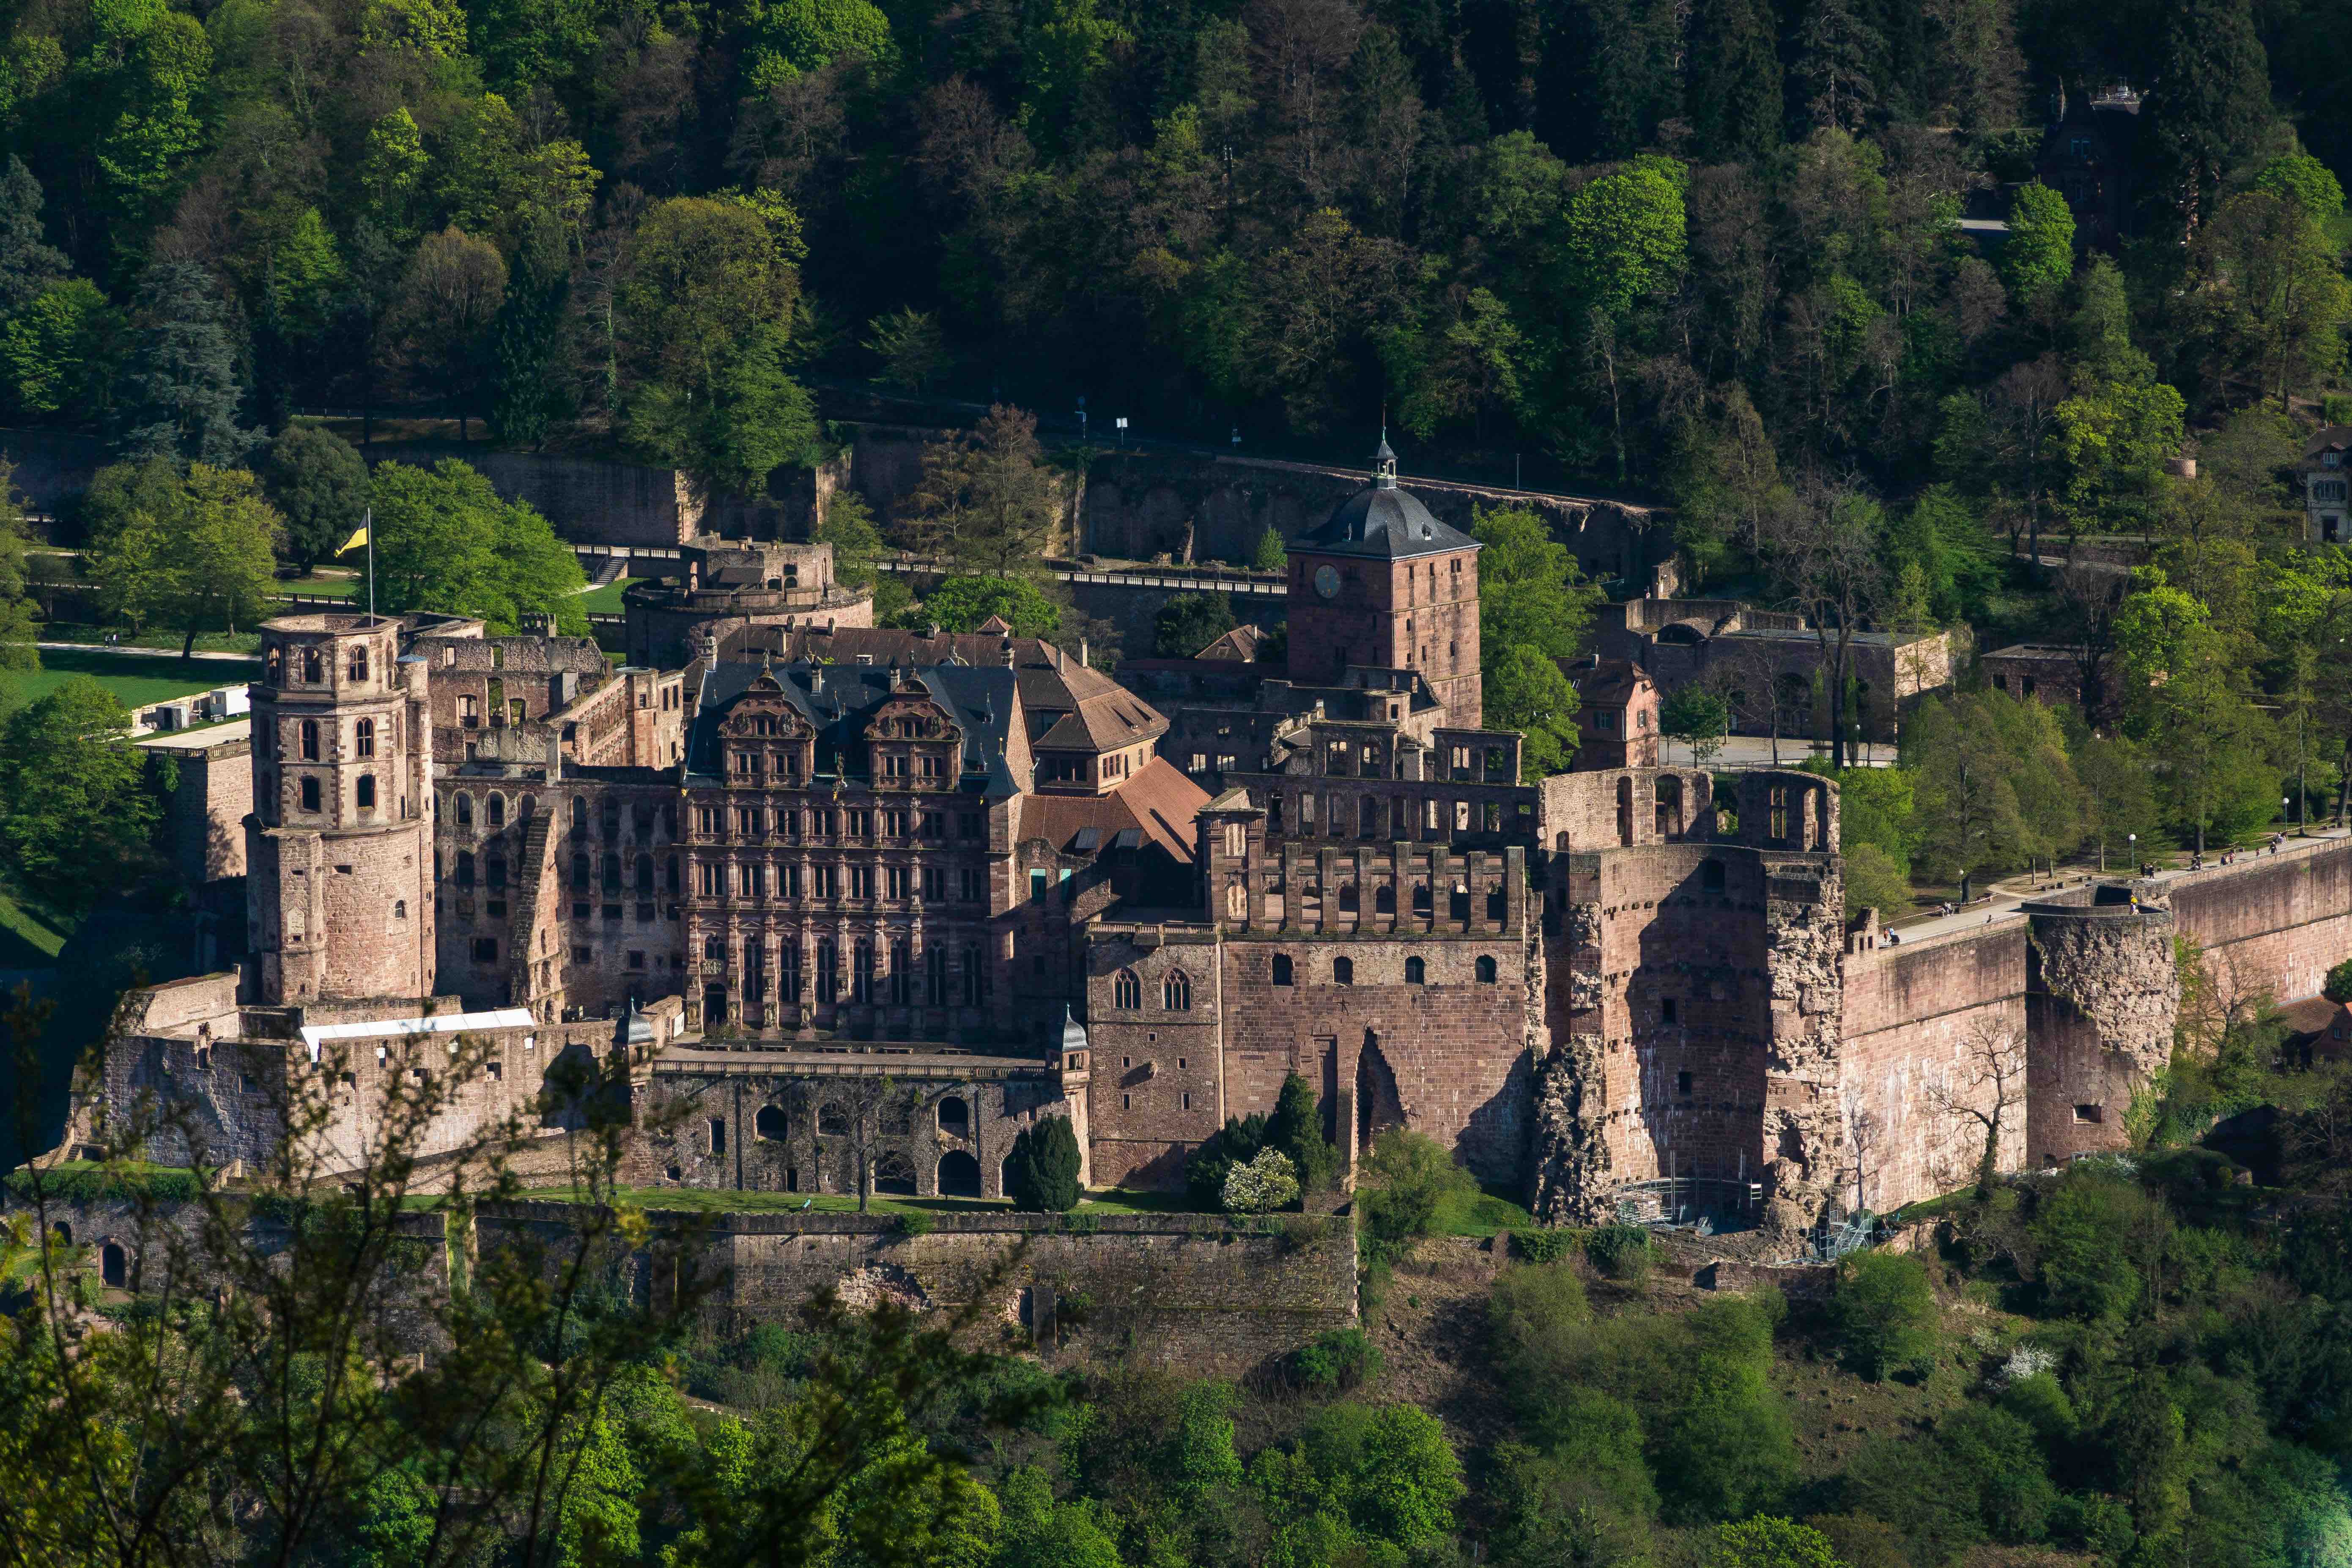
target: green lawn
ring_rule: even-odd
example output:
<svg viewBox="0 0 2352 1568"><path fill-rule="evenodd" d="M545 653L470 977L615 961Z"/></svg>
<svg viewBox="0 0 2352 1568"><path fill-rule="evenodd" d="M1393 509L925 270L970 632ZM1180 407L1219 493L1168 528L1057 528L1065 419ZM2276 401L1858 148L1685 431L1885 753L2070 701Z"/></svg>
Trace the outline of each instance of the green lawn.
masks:
<svg viewBox="0 0 2352 1568"><path fill-rule="evenodd" d="M0 675L0 707L37 700L61 687L70 675L92 677L130 708L248 681L258 672L257 661L213 659L186 662L95 649L89 651L43 650L41 670L34 675Z"/></svg>
<svg viewBox="0 0 2352 1568"><path fill-rule="evenodd" d="M814 1194L676 1187L620 1189L622 1200L647 1209L708 1213L764 1213L782 1212L857 1213L858 1204L855 1194ZM1076 1212L1098 1215L1191 1212L1183 1194L1147 1193L1113 1189L1088 1196ZM887 1215L919 1210L932 1213L1011 1211L1009 1202L960 1198L907 1198L877 1195L870 1202L870 1212ZM535 1201L587 1202L585 1194L569 1187L534 1190L523 1195Z"/></svg>
<svg viewBox="0 0 2352 1568"><path fill-rule="evenodd" d="M1435 1234L1486 1238L1505 1230L1529 1228L1536 1225L1531 1215L1522 1205L1496 1192L1475 1190L1449 1194L1440 1204L1434 1221Z"/></svg>
<svg viewBox="0 0 2352 1568"><path fill-rule="evenodd" d="M160 627L135 632L124 627L54 621L42 624L38 634L40 641L74 643L100 647L110 633L116 636L120 646L179 652L183 646L185 633ZM260 643L257 632L247 630L233 633L218 631L199 633L194 645L196 651L257 654Z"/></svg>
<svg viewBox="0 0 2352 1568"><path fill-rule="evenodd" d="M69 928L51 924L47 919L15 900L5 890L0 890L0 969L45 968L58 956L69 933Z"/></svg>
<svg viewBox="0 0 2352 1568"><path fill-rule="evenodd" d="M609 584L595 587L578 596L584 614L622 614L625 608L624 593L630 580L624 578Z"/></svg>

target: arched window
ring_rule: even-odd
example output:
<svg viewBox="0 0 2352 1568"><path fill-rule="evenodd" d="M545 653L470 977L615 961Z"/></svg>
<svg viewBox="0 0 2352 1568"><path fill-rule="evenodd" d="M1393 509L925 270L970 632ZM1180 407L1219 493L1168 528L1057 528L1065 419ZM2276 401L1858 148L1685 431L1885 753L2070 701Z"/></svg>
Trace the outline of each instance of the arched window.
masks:
<svg viewBox="0 0 2352 1568"><path fill-rule="evenodd" d="M1412 911L1418 915L1431 915L1433 909L1432 889L1429 883L1423 881L1415 884L1412 894Z"/></svg>
<svg viewBox="0 0 2352 1568"><path fill-rule="evenodd" d="M875 952L871 942L861 938L855 942L853 951L852 1001L856 1004L870 1004L873 999L873 984L875 967Z"/></svg>
<svg viewBox="0 0 2352 1568"><path fill-rule="evenodd" d="M1351 986L1353 983L1353 967L1351 959L1342 957L1334 959L1332 975L1334 984L1342 986Z"/></svg>
<svg viewBox="0 0 2352 1568"><path fill-rule="evenodd" d="M1280 986L1291 986L1294 983L1293 961L1288 954L1276 953L1272 959L1272 984Z"/></svg>
<svg viewBox="0 0 2352 1568"><path fill-rule="evenodd" d="M723 963L726 957L726 943L724 938L713 935L706 938L703 944L703 957L707 963Z"/></svg>
<svg viewBox="0 0 2352 1568"><path fill-rule="evenodd" d="M486 815L488 826L493 829L502 828L506 820L506 803L503 795L492 793L486 799Z"/></svg>
<svg viewBox="0 0 2352 1568"><path fill-rule="evenodd" d="M285 663L281 649L273 646L265 651L265 682L272 687L284 685Z"/></svg>
<svg viewBox="0 0 2352 1568"><path fill-rule="evenodd" d="M816 1000L819 1005L833 1005L838 1001L838 958L836 943L830 938L820 938L815 946L815 982Z"/></svg>
<svg viewBox="0 0 2352 1568"><path fill-rule="evenodd" d="M102 1247L100 1253L100 1268L102 1282L107 1286L119 1289L125 1288L127 1284L127 1253L119 1243L109 1241Z"/></svg>
<svg viewBox="0 0 2352 1568"><path fill-rule="evenodd" d="M968 1102L960 1096L950 1095L941 1100L938 1104L937 1118L940 1131L960 1138L971 1136L971 1114Z"/></svg>
<svg viewBox="0 0 2352 1568"><path fill-rule="evenodd" d="M461 890L469 890L475 886L477 878L475 855L470 851L460 850L457 858L457 884Z"/></svg>
<svg viewBox="0 0 2352 1568"><path fill-rule="evenodd" d="M355 795L357 809L373 810L376 805L376 781L374 775L368 773L360 774L356 782Z"/></svg>
<svg viewBox="0 0 2352 1568"><path fill-rule="evenodd" d="M782 1108L771 1105L760 1108L755 1116L755 1138L761 1141L782 1142L787 1138L787 1122L785 1113Z"/></svg>
<svg viewBox="0 0 2352 1568"><path fill-rule="evenodd" d="M572 816L571 831L573 837L584 837L588 830L588 807L583 796L576 795L572 800Z"/></svg>
<svg viewBox="0 0 2352 1568"><path fill-rule="evenodd" d="M635 886L637 893L650 895L654 890L655 883L654 861L650 856L641 855L636 858L635 868Z"/></svg>
<svg viewBox="0 0 2352 1568"><path fill-rule="evenodd" d="M519 809L520 820L529 822L535 816L536 806L536 796L527 794L520 797Z"/></svg>
<svg viewBox="0 0 2352 1568"><path fill-rule="evenodd" d="M454 821L459 826L470 826L474 820L473 802L469 794L459 792L453 797Z"/></svg>
<svg viewBox="0 0 2352 1568"><path fill-rule="evenodd" d="M925 950L926 1000L929 1005L939 1007L948 1005L950 997L949 951L941 942L934 942L928 944Z"/></svg>
<svg viewBox="0 0 2352 1568"><path fill-rule="evenodd" d="M320 760L320 733L319 722L314 720L303 720L299 728L299 741L301 760L314 762Z"/></svg>
<svg viewBox="0 0 2352 1568"><path fill-rule="evenodd" d="M354 755L360 758L373 758L375 754L375 721L372 719L362 718L354 722Z"/></svg>
<svg viewBox="0 0 2352 1568"><path fill-rule="evenodd" d="M1375 911L1381 914L1394 914L1396 908L1396 895L1392 884L1383 883L1375 890Z"/></svg>
<svg viewBox="0 0 2352 1568"><path fill-rule="evenodd" d="M896 1151L887 1151L875 1161L873 1186L876 1193L911 1196L916 1194L916 1173L910 1160L904 1154Z"/></svg>
<svg viewBox="0 0 2352 1568"><path fill-rule="evenodd" d="M820 1106L817 1114L817 1131L822 1136L846 1136L850 1130L849 1119L845 1110L837 1103L828 1102Z"/></svg>
<svg viewBox="0 0 2352 1568"><path fill-rule="evenodd" d="M306 777L301 781L300 791L301 809L308 812L320 811L321 797L320 781L315 777Z"/></svg>
<svg viewBox="0 0 2352 1568"><path fill-rule="evenodd" d="M1141 988L1139 977L1132 971L1121 970L1114 978L1114 1006L1123 1009L1135 1009L1140 1007Z"/></svg>
<svg viewBox="0 0 2352 1568"><path fill-rule="evenodd" d="M1404 970L1405 984L1418 985L1425 983L1425 967L1424 961L1416 955L1406 960Z"/></svg>
<svg viewBox="0 0 2352 1568"><path fill-rule="evenodd" d="M1163 1005L1166 1010L1175 1012L1191 1011L1192 991L1189 978L1181 970L1170 973L1163 984Z"/></svg>
<svg viewBox="0 0 2352 1568"><path fill-rule="evenodd" d="M347 668L349 680L352 682L365 682L369 674L369 662L367 647L363 643L355 643L350 646Z"/></svg>
<svg viewBox="0 0 2352 1568"><path fill-rule="evenodd" d="M887 977L888 1001L894 1005L905 1005L910 1000L909 988L912 967L910 945L905 939L894 939L889 944L888 972Z"/></svg>
<svg viewBox="0 0 2352 1568"><path fill-rule="evenodd" d="M606 892L618 892L622 887L620 859L616 853L608 852L602 857L602 886Z"/></svg>
<svg viewBox="0 0 2352 1568"><path fill-rule="evenodd" d="M1361 907L1358 885L1352 879L1340 883L1338 896L1339 909L1343 912L1358 912Z"/></svg>
<svg viewBox="0 0 2352 1568"><path fill-rule="evenodd" d="M302 650L301 660L301 679L304 682L315 684L323 681L323 663L320 650L315 647L307 647Z"/></svg>
<svg viewBox="0 0 2352 1568"><path fill-rule="evenodd" d="M584 894L589 890L591 882L591 862L586 853L574 853L571 858L571 879L572 889Z"/></svg>
<svg viewBox="0 0 2352 1568"><path fill-rule="evenodd" d="M1633 784L1630 778L1621 777L1616 784L1616 805L1617 826L1621 846L1631 846L1634 841L1633 809Z"/></svg>
<svg viewBox="0 0 2352 1568"><path fill-rule="evenodd" d="M1497 967L1496 959L1490 955L1481 955L1475 961L1475 978L1480 984L1495 984L1497 979Z"/></svg>

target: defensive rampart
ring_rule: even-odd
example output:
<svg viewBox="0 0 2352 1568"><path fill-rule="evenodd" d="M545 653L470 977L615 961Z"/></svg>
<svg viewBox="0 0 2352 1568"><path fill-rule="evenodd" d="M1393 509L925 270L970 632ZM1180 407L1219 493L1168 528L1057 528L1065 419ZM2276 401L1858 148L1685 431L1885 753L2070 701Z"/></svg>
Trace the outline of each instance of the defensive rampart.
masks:
<svg viewBox="0 0 2352 1568"><path fill-rule="evenodd" d="M1242 1221L1212 1215L1049 1215L998 1210L927 1215L928 1227L914 1235L894 1215L708 1213L649 1211L652 1240L621 1263L622 1283L639 1302L657 1302L682 1279L697 1281L704 1320L719 1333L737 1334L763 1322L788 1321L828 1287L853 1309L891 1299L927 1313L978 1305L978 1340L1002 1349L1033 1343L1050 1365L1089 1362L1161 1365L1192 1376L1239 1377L1357 1318L1355 1239L1350 1217L1297 1215ZM560 1203L523 1201L477 1205L469 1236L450 1237L438 1213L403 1215L400 1262L410 1287L392 1293L387 1308L401 1342L424 1350L435 1342L425 1311L446 1286L449 1254L469 1250L479 1259L519 1249L554 1264L567 1258L580 1207ZM72 1265L134 1292L207 1288L172 1268L196 1236L196 1209L187 1201L141 1205L115 1196L52 1203L46 1216L58 1238L76 1249ZM283 1226L255 1224L245 1234L265 1254L284 1247Z"/></svg>

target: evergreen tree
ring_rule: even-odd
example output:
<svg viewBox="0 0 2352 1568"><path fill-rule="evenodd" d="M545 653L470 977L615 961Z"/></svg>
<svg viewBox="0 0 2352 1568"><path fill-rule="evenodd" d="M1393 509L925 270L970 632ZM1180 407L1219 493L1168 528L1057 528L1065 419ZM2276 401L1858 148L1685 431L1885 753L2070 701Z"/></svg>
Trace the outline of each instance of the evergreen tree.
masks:
<svg viewBox="0 0 2352 1568"><path fill-rule="evenodd" d="M1797 35L1799 52L1796 72L1804 84L1805 119L1815 128L1856 130L1877 112L1882 96L1886 45L1862 0L1811 0Z"/></svg>
<svg viewBox="0 0 2352 1568"><path fill-rule="evenodd" d="M509 288L490 331L491 402L486 422L493 440L509 446L540 447L563 408L555 378L557 348L570 279L559 257L546 257L539 247L527 245L510 277Z"/></svg>
<svg viewBox="0 0 2352 1568"><path fill-rule="evenodd" d="M142 277L132 330L132 347L117 383L115 451L131 462L160 455L224 468L236 466L256 438L238 420L243 391L238 372L246 334L234 306L211 271L196 263L168 260L152 263Z"/></svg>
<svg viewBox="0 0 2352 1568"><path fill-rule="evenodd" d="M1276 1109L1265 1128L1265 1144L1287 1156L1296 1171L1302 1191L1315 1191L1328 1184L1336 1172L1338 1152L1323 1133L1323 1118L1311 1086L1302 1075L1287 1073L1280 1089Z"/></svg>
<svg viewBox="0 0 2352 1568"><path fill-rule="evenodd" d="M1699 0L1691 21L1687 100L1700 159L1707 163L1748 162L1768 156L1780 145L1785 113L1782 68L1776 48L1772 11L1766 0Z"/></svg>
<svg viewBox="0 0 2352 1568"><path fill-rule="evenodd" d="M41 186L26 164L12 153L0 174L0 314L14 312L71 272L66 255L46 243L41 215L44 195Z"/></svg>
<svg viewBox="0 0 2352 1568"><path fill-rule="evenodd" d="M2172 205L2180 224L2192 227L2210 215L2229 168L2244 153L2271 117L2267 58L2247 0L2184 0L2171 11L2162 36L2155 82L2142 109L2158 172L2158 200Z"/></svg>
<svg viewBox="0 0 2352 1568"><path fill-rule="evenodd" d="M15 879L64 910L86 910L108 889L119 887L147 860L149 837L156 820L156 804L143 784L144 756L128 744L129 715L119 700L90 678L74 675L57 690L11 713L0 730L0 849Z"/></svg>
<svg viewBox="0 0 2352 1568"><path fill-rule="evenodd" d="M1079 1184L1080 1152L1075 1132L1067 1117L1045 1117L1017 1136L1008 1161L1012 1172L1011 1194L1015 1208L1026 1211L1057 1213L1076 1209L1083 1194Z"/></svg>

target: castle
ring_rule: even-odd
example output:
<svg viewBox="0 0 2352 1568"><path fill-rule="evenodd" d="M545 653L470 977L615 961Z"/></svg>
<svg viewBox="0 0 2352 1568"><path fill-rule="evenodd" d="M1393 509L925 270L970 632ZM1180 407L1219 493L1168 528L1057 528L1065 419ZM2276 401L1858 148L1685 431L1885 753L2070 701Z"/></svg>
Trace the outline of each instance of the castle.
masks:
<svg viewBox="0 0 2352 1568"><path fill-rule="evenodd" d="M1315 1086L1345 1163L1386 1127L1420 1130L1554 1222L1697 1208L1794 1230L1835 1209L1887 1209L1968 1180L1993 1121L2007 1168L2119 1146L2128 1108L2172 1048L2179 934L2238 992L2303 996L2352 945L2352 850L2338 843L2165 884L2109 883L1891 943L1874 916L1844 917L1836 784L1804 771L1748 771L1727 800L1708 772L1656 765L1654 685L1626 660L1575 662L1585 746L1576 772L1522 781L1518 735L1481 727L1477 541L1439 521L1399 482L1384 442L1370 485L1291 543L1288 659L1134 660L1115 680L1050 644L1009 634L877 629L821 544L718 546L682 587L632 587L627 665L614 670L591 642L432 616L296 615L268 623L252 716L247 956L239 967L144 993L59 1153L106 1147L109 1114L151 1090L197 1109L209 1160L266 1158L280 1091L305 1081L334 1106L328 1139L358 1157L384 1075L464 1074L425 1152L456 1150L489 1116L562 1117L540 1094L557 1061L582 1052L621 1061L640 1121L627 1176L643 1185L1003 1196L1011 1141L1044 1115L1074 1121L1092 1185L1180 1185L1188 1153L1231 1117L1270 1110L1288 1073Z"/></svg>

